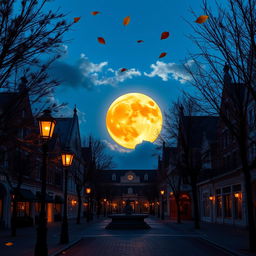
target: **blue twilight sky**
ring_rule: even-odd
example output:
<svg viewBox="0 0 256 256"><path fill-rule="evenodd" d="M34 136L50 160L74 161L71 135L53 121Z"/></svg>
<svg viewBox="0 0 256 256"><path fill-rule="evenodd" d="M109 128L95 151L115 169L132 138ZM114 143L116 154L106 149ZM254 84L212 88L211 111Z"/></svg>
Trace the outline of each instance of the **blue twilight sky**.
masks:
<svg viewBox="0 0 256 256"><path fill-rule="evenodd" d="M173 100L177 99L181 89L189 89L189 83L184 80L190 80L182 65L183 61L188 58L188 53L195 50L191 42L187 37L191 30L185 20L195 20L190 11L191 7L198 16L203 14L200 10L201 0L185 0L181 1L167 0L131 0L127 1L113 0L56 0L49 3L47 8L54 9L61 6L61 11L68 14L68 18L72 21L74 17L81 17L80 21L73 26L71 30L64 36L68 40L63 47L66 52L62 58L53 65L52 74L63 81L53 98L59 102L67 102L68 106L65 115L71 114L69 110L76 104L79 110L81 122L80 126L82 138L91 134L101 139L106 143L109 153L114 155L116 168L155 168L157 164L157 158L152 156L155 145L146 142L130 152L115 143L108 134L105 125L105 118L108 107L120 95L131 92L143 93L153 98L164 112ZM160 40L161 32L170 31L170 37L165 40ZM125 16L130 16L131 20L129 26L123 26L122 21ZM106 45L97 43L97 37L104 37ZM157 59L161 52L167 52L167 56L161 59ZM92 11L102 12L95 16L90 15ZM120 68L127 68L128 72L120 73ZM144 40L144 43L138 44L136 40ZM188 61L186 65L194 65Z"/></svg>

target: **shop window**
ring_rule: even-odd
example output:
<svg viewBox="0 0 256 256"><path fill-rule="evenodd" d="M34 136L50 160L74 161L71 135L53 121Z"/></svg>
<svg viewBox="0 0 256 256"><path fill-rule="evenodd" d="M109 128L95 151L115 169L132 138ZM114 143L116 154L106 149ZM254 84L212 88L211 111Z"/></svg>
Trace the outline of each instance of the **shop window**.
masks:
<svg viewBox="0 0 256 256"><path fill-rule="evenodd" d="M235 219L242 219L242 194L241 192L237 192L235 193L234 194L234 214Z"/></svg>
<svg viewBox="0 0 256 256"><path fill-rule="evenodd" d="M30 203L28 202L18 202L17 205L17 216L22 216L20 217L26 216L30 216Z"/></svg>
<svg viewBox="0 0 256 256"><path fill-rule="evenodd" d="M226 194L224 195L223 196L224 213L224 217L228 218L232 217L232 213L231 212L232 206L231 195L229 194Z"/></svg>
<svg viewBox="0 0 256 256"><path fill-rule="evenodd" d="M218 217L222 217L222 199L221 195L216 195L216 216Z"/></svg>
<svg viewBox="0 0 256 256"><path fill-rule="evenodd" d="M204 193L203 196L203 216L206 217L210 217L210 204L209 195L208 193Z"/></svg>

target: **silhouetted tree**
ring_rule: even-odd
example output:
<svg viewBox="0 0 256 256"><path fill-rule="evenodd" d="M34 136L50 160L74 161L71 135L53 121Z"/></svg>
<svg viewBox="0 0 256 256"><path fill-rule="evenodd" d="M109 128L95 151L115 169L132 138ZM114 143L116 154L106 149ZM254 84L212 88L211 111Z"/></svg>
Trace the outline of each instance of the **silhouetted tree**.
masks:
<svg viewBox="0 0 256 256"><path fill-rule="evenodd" d="M249 236L249 246L251 251L256 251L256 231L255 218L253 206L251 171L255 166L256 161L250 162L248 154L248 150L251 145L255 143L250 136L248 129L247 115L250 104L255 105L256 96L255 87L256 61L256 44L255 40L256 22L256 0L228 0L225 6L220 2L216 2L217 7L216 12L208 6L206 1L203 1L202 10L204 14L210 17L204 24L191 24L194 33L190 37L200 51L191 55L192 66L185 66L191 77L190 81L199 93L198 98L204 103L206 112L216 112L235 139L238 147L241 160L244 179L246 199ZM223 80L223 67L225 63L224 72L225 75Z"/></svg>

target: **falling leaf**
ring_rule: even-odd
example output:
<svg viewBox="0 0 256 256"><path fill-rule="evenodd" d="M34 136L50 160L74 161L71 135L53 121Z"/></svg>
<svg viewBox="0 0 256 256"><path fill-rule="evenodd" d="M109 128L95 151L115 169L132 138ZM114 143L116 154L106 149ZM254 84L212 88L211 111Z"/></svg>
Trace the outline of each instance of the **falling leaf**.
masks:
<svg viewBox="0 0 256 256"><path fill-rule="evenodd" d="M126 68L122 68L120 71L120 72L124 72L128 70Z"/></svg>
<svg viewBox="0 0 256 256"><path fill-rule="evenodd" d="M207 15L202 15L198 17L195 22L201 24L205 22L207 22L205 21L209 18L208 17Z"/></svg>
<svg viewBox="0 0 256 256"><path fill-rule="evenodd" d="M145 41L141 40L137 40L137 43L143 43Z"/></svg>
<svg viewBox="0 0 256 256"><path fill-rule="evenodd" d="M125 25L125 26L129 24L130 22L130 16L126 16L128 17L125 17L123 21L123 25Z"/></svg>
<svg viewBox="0 0 256 256"><path fill-rule="evenodd" d="M162 32L161 36L161 40L166 39L169 37L169 32Z"/></svg>
<svg viewBox="0 0 256 256"><path fill-rule="evenodd" d="M5 245L8 246L13 246L14 243L12 242L6 242Z"/></svg>
<svg viewBox="0 0 256 256"><path fill-rule="evenodd" d="M98 42L101 44L106 44L105 39L101 37L98 37Z"/></svg>
<svg viewBox="0 0 256 256"><path fill-rule="evenodd" d="M94 11L90 13L92 14L90 15L94 15L94 16L98 14L100 14L100 12L98 11Z"/></svg>
<svg viewBox="0 0 256 256"><path fill-rule="evenodd" d="M80 17L75 17L74 19L74 23L77 23L80 19Z"/></svg>
<svg viewBox="0 0 256 256"><path fill-rule="evenodd" d="M166 52L162 52L159 56L159 58L162 58L166 56L168 54Z"/></svg>

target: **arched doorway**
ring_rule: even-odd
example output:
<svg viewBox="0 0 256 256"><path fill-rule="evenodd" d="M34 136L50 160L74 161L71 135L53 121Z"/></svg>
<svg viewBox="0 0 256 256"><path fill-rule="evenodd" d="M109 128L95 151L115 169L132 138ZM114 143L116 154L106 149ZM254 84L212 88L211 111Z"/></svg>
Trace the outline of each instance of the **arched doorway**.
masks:
<svg viewBox="0 0 256 256"><path fill-rule="evenodd" d="M6 209L7 205L6 206L7 198L7 191L5 187L1 182L0 185L0 229L6 228L4 227L6 226L5 213Z"/></svg>
<svg viewBox="0 0 256 256"><path fill-rule="evenodd" d="M192 214L191 199L190 195L187 193L181 193L180 198L180 204L181 216L181 220L191 220L192 218ZM170 195L170 218L174 220L178 219L177 218L177 208L175 199L174 195Z"/></svg>

